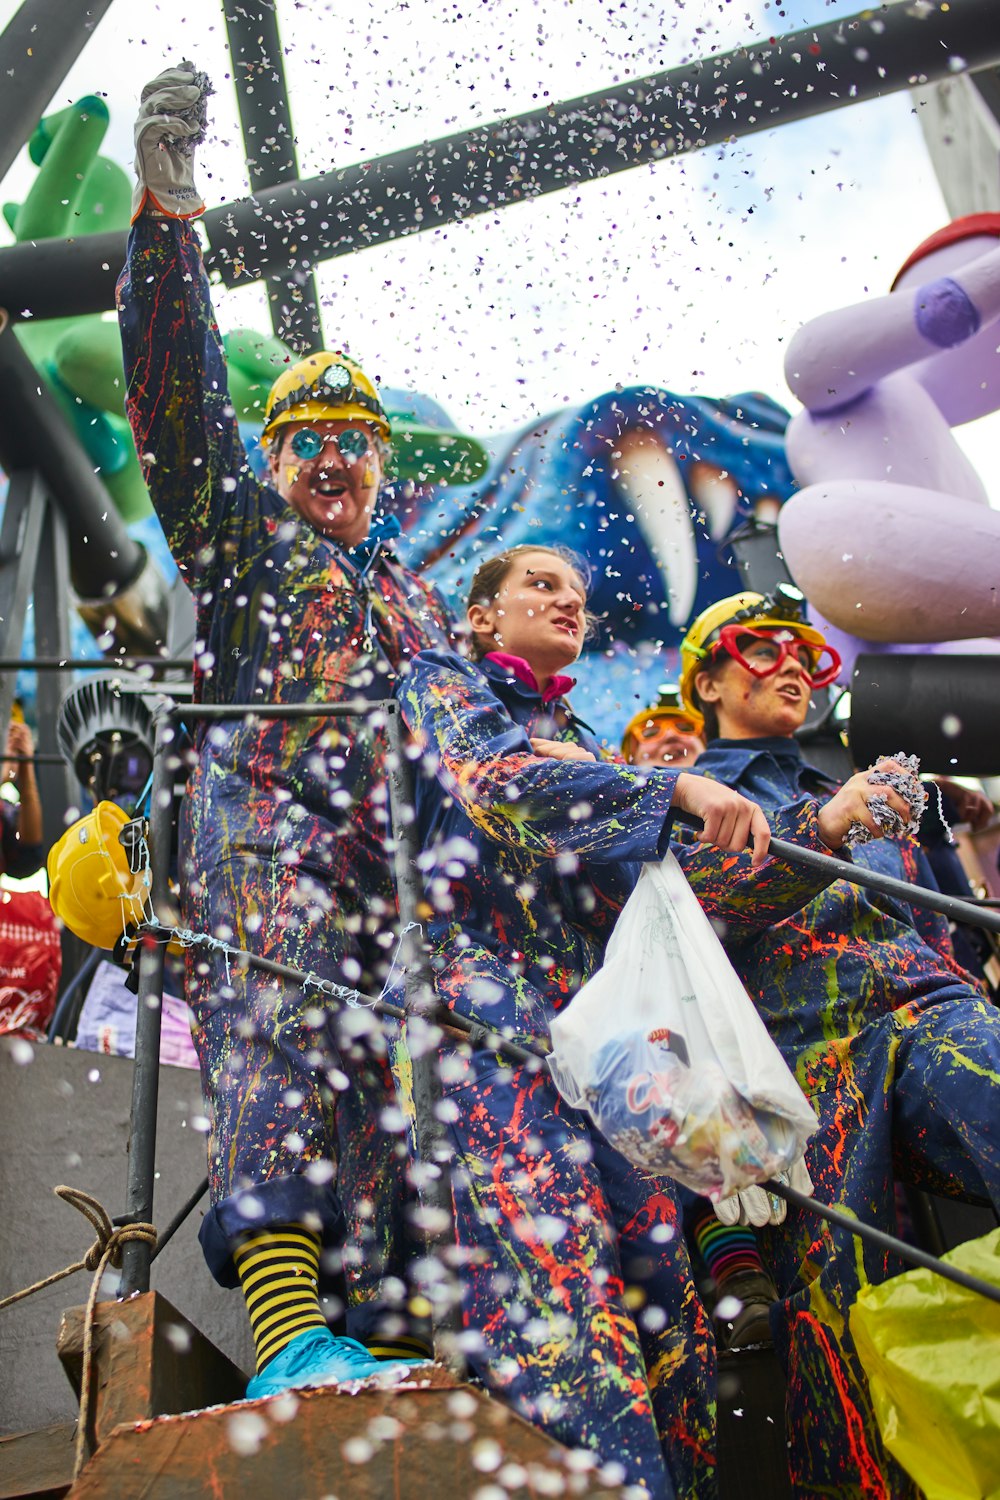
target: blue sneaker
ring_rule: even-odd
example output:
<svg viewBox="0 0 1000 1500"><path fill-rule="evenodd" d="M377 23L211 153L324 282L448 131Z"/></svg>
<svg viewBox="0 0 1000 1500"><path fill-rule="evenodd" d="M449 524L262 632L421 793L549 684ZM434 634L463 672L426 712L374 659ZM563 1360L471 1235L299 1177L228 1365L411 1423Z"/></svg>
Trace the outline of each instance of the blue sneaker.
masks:
<svg viewBox="0 0 1000 1500"><path fill-rule="evenodd" d="M363 1380L385 1371L386 1366L374 1358L363 1345L351 1338L334 1336L327 1327L313 1327L298 1335L258 1374L253 1377L247 1386L246 1399L251 1400L273 1395L292 1389Z"/></svg>

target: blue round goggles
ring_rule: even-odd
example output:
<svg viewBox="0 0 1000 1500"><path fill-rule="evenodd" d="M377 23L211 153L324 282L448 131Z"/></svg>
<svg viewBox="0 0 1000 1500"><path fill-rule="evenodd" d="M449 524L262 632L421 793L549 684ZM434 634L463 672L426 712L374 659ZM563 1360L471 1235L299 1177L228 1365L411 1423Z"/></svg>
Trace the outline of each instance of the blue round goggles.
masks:
<svg viewBox="0 0 1000 1500"><path fill-rule="evenodd" d="M306 461L314 460L322 453L328 442L333 440L346 462L356 462L368 452L371 440L369 433L362 428L349 427L336 434L325 437L313 429L307 427L298 429L289 440L291 449L297 458Z"/></svg>

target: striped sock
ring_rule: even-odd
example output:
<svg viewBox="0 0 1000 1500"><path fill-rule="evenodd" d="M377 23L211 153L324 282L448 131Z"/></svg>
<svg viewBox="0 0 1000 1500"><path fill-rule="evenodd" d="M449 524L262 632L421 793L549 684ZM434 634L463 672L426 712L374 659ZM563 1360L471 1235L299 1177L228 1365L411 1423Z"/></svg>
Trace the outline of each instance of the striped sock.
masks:
<svg viewBox="0 0 1000 1500"><path fill-rule="evenodd" d="M326 1326L318 1295L320 1244L318 1237L301 1226L290 1224L250 1233L242 1239L232 1252L250 1317L256 1352L258 1374L299 1334L310 1328Z"/></svg>
<svg viewBox="0 0 1000 1500"><path fill-rule="evenodd" d="M425 1340L412 1336L386 1338L372 1337L363 1341L370 1354L378 1360L390 1361L405 1359L433 1360L433 1349Z"/></svg>
<svg viewBox="0 0 1000 1500"><path fill-rule="evenodd" d="M715 1215L710 1203L706 1202L689 1217L687 1227L711 1277L719 1290L731 1276L751 1272L765 1274L758 1249L754 1230L748 1226L722 1224Z"/></svg>

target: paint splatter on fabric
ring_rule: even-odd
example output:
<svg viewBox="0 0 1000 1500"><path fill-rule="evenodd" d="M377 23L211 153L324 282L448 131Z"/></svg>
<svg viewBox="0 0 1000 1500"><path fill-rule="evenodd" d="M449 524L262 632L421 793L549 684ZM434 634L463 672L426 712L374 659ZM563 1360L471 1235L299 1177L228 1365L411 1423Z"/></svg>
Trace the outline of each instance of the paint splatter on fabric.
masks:
<svg viewBox="0 0 1000 1500"><path fill-rule="evenodd" d="M1000 1144L995 1127L1000 1093L1000 1013L982 997L952 956L946 921L932 912L772 859L752 873L749 855L726 856L689 843L676 850L702 906L721 927L729 956L821 1121L805 1156L818 1198L895 1233L893 1177L934 1192L1000 1205ZM806 1214L790 1212L784 1226L761 1233L761 1244L783 1298L771 1316L777 1346L787 1365L791 1473L797 1496L906 1500L918 1491L883 1448L846 1316L861 1286L899 1272L901 1264ZM761 803L776 835L822 851L815 817L836 786L803 762L795 741L714 741L696 767ZM916 843L883 839L853 851L855 863L931 887L934 879Z"/></svg>
<svg viewBox="0 0 1000 1500"><path fill-rule="evenodd" d="M466 1324L481 1340L470 1361L490 1387L555 1438L621 1464L626 1483L645 1484L652 1496L714 1496L714 1340L690 1276L673 1183L638 1172L607 1144L586 1117L565 1104L546 1075L507 1065L489 1052L443 1054L443 1089L456 1111L449 1127L455 1158L453 1183L457 1234L468 1261L464 1274ZM425 754L417 805L427 894L435 913L429 927L436 991L451 1008L483 1017L495 1030L523 1039L546 1037L548 1022L600 962L606 937L638 874L638 861L662 855L669 828L669 806L677 773L533 755L529 736L575 741L596 752L596 743L563 702L543 704L538 692L495 661L473 665L455 656L427 651L418 656L399 692L404 717ZM409 1072L405 1036L396 1043L394 1065L402 1096L407 1098Z"/></svg>
<svg viewBox="0 0 1000 1500"><path fill-rule="evenodd" d="M250 472L227 393L225 366L195 232L187 224L142 218L133 229L117 294L127 377L127 408L144 473L173 555L197 603L196 700L223 704L271 701L291 705L389 697L398 673L418 649L450 639L450 615L437 593L398 564L379 541L347 551L314 530ZM212 1206L201 1237L213 1272L227 1285L237 1284L228 1247L244 1229L314 1216L328 1245L340 1239L346 1208L349 1329L365 1335L384 1264L399 1270L402 1172L398 1138L380 1122L393 1103L380 1042L352 1034L353 1019L331 1018L316 996L226 967L220 955L188 956L188 990L212 1127L209 1149ZM384 970L397 914L383 838L388 825L384 736L366 720L230 720L200 727L181 822L181 889L184 920L259 954L361 988Z"/></svg>

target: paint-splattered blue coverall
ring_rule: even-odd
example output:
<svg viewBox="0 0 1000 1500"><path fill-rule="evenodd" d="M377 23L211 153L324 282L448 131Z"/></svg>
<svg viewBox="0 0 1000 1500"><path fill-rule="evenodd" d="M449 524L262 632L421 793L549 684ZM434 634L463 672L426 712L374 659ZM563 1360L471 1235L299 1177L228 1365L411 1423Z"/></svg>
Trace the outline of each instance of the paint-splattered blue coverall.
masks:
<svg viewBox="0 0 1000 1500"><path fill-rule="evenodd" d="M376 546L347 552L303 522L271 487L260 484L248 468L227 392L225 366L195 232L186 224L143 217L134 226L118 291L130 422L154 505L197 607L196 698L213 704L271 700L291 704L391 697L397 670L421 647L449 640L449 614L437 594ZM367 1011L326 1013L322 996L239 969L202 950L189 954L188 986L204 1088L212 1116L209 1156L212 1207L202 1226L202 1243L212 1272L224 1285L237 1285L230 1245L242 1231L285 1222L312 1222L330 1247L347 1235L348 1330L359 1339L374 1333L383 1275L401 1276L405 1146L379 1126L391 1097L384 1042L351 1029L372 1021ZM397 911L382 837L388 821L383 736L362 720L230 720L200 728L180 828L182 911L186 924L258 954L364 990L390 954Z"/></svg>
<svg viewBox="0 0 1000 1500"><path fill-rule="evenodd" d="M465 1274L465 1321L483 1340L471 1363L495 1391L555 1438L620 1463L627 1482L646 1485L655 1496L700 1497L714 1495L714 1341L690 1274L673 1183L641 1173L614 1152L586 1117L563 1103L547 1074L507 1065L493 1053L445 1052L443 1089L457 1107L451 1133L455 1154L454 1197L458 1243L473 1254ZM529 736L570 740L596 751L597 745L561 703L545 708L537 692L488 659L477 666L450 654L424 652L398 691L404 718L426 754L417 796L421 844L435 852L423 878L435 915L429 931L437 992L447 1004L519 1039L546 1039L549 1020L601 963L604 944L644 861L662 858L669 838L670 802L677 773L534 756ZM405 1048L400 1051L401 1094L407 1093Z"/></svg>
<svg viewBox="0 0 1000 1500"><path fill-rule="evenodd" d="M894 1233L893 1177L938 1193L1000 1204L1000 1012L981 996L954 960L944 917L772 858L754 874L749 859L691 845L676 850L699 901L712 919L723 924L726 950L794 1074L818 1113L820 1125L805 1155L818 1198ZM900 1263L808 1214L790 1213L785 1226L760 1235L782 1297L772 1316L775 1340L788 1372L787 1424L792 1478L797 1496L902 1500L919 1492L882 1446L863 1371L847 1326L846 1316L863 1281L879 1282L903 1269ZM816 824L818 808L838 788L804 762L794 740L713 741L695 769L739 790L763 807L775 835L823 851ZM883 839L855 849L854 863L918 884L935 886L925 857L913 841Z"/></svg>

